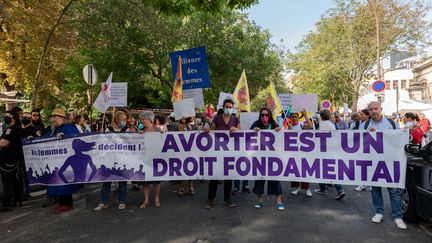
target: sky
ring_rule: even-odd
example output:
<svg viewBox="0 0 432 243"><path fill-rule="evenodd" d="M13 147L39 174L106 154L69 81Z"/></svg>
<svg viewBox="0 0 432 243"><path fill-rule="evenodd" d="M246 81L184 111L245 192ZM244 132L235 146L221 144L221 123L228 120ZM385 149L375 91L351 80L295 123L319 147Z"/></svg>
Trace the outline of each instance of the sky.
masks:
<svg viewBox="0 0 432 243"><path fill-rule="evenodd" d="M311 31L315 30L315 24L327 10L335 6L335 0L261 0L258 4L253 6L245 11L249 14L249 18L255 21L255 23L265 29L268 29L272 35L271 42L279 46L280 44L280 40L283 39L285 47L293 51L295 50L295 46L298 45L305 35ZM427 49L428 55L432 55L432 47ZM428 18L432 21L432 13L430 13ZM431 4L432 4L432 0L425 0Z"/></svg>
<svg viewBox="0 0 432 243"><path fill-rule="evenodd" d="M281 38L284 40L283 44L291 50L294 50L295 46L301 41L304 35L315 29L315 24L326 11L327 10L335 5L333 0L260 0L259 4L255 5L246 11L249 15L249 18L255 21L259 26L269 30L272 35L271 42L279 46Z"/></svg>

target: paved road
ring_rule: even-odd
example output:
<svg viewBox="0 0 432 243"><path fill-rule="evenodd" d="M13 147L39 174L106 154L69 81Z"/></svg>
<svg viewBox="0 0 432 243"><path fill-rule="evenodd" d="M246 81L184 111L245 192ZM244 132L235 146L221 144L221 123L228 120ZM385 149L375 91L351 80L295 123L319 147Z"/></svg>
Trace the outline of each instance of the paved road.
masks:
<svg viewBox="0 0 432 243"><path fill-rule="evenodd" d="M406 231L397 229L391 219L388 196L385 191L385 221L380 225L373 224L370 220L373 213L369 192L355 192L352 187L346 188L348 195L342 202L333 200L334 192L325 196L314 194L313 198L306 198L304 194L293 196L289 194L288 183L283 183L284 193L283 199L287 209L282 212L275 210L273 198L266 197L263 208L258 210L253 208L254 198L252 194L241 194L233 197L238 206L234 208L225 208L222 203L222 186L220 184L215 208L209 210L202 207L207 195L207 184L198 184L195 197L185 196L181 198L173 194L177 186L170 183L163 183L161 197L162 206L158 208L138 209L142 199L142 192L129 191L128 209L122 212L113 207L97 213L91 210L98 204L99 185L95 184L87 187L77 198L75 209L62 215L53 214L50 209L38 207L44 200L43 196L34 198L23 207L10 213L0 214L0 242L175 242L393 242L403 242L418 243L432 242L432 238L414 224L409 224Z"/></svg>

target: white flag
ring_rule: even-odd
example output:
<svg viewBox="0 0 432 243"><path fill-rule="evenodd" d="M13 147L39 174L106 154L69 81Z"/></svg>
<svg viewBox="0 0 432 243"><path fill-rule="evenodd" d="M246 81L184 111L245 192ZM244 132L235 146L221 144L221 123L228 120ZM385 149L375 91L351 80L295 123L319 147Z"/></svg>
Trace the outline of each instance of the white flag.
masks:
<svg viewBox="0 0 432 243"><path fill-rule="evenodd" d="M107 110L109 106L109 102L111 95L111 91L112 75L113 73L111 72L107 80L102 86L101 92L100 92L93 105L96 109L103 113Z"/></svg>

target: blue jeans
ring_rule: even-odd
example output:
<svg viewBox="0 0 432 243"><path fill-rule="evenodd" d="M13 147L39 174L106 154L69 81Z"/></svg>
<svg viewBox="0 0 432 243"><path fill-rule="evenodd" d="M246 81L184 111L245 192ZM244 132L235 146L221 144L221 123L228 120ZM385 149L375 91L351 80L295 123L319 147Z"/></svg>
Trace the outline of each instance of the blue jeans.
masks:
<svg viewBox="0 0 432 243"><path fill-rule="evenodd" d="M111 186L112 182L104 182L101 189L101 203L108 205L109 203L110 194L111 190ZM119 186L118 191L117 189L118 197L118 202L121 203L126 203L127 201L127 182L118 182Z"/></svg>
<svg viewBox="0 0 432 243"><path fill-rule="evenodd" d="M338 184L335 184L334 186L338 193L344 192L344 190L342 186ZM326 184L319 183L320 189L323 192L327 191L327 187Z"/></svg>
<svg viewBox="0 0 432 243"><path fill-rule="evenodd" d="M396 188L387 188L390 197L390 201L392 210L392 215L393 219L402 219L403 217L402 202L401 200L400 189ZM372 200L375 212L375 214L382 214L384 213L384 209L382 192L382 188L380 187L372 187L371 196L372 196Z"/></svg>
<svg viewBox="0 0 432 243"><path fill-rule="evenodd" d="M234 188L240 189L240 180L234 180ZM248 180L243 180L242 185L242 189L244 189L247 185L248 187Z"/></svg>

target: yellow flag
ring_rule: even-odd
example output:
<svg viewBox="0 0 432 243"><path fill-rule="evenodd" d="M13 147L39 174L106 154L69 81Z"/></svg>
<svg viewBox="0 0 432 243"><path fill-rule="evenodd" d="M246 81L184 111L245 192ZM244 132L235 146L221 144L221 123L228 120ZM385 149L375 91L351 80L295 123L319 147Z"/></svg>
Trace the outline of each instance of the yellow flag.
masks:
<svg viewBox="0 0 432 243"><path fill-rule="evenodd" d="M274 119L275 117L281 113L283 109L278 97L276 90L272 82L270 82L270 84L268 88L269 92L266 101L266 107L272 111Z"/></svg>
<svg viewBox="0 0 432 243"><path fill-rule="evenodd" d="M181 56L179 56L175 80L173 89L172 96L171 100L172 102L181 101L183 97L182 96L182 90L183 92L182 85L183 85L182 78L182 61Z"/></svg>
<svg viewBox="0 0 432 243"><path fill-rule="evenodd" d="M242 74L234 91L233 96L234 101L236 102L237 108L239 112L244 111L250 112L250 99L247 81L246 77L245 70L243 70Z"/></svg>

